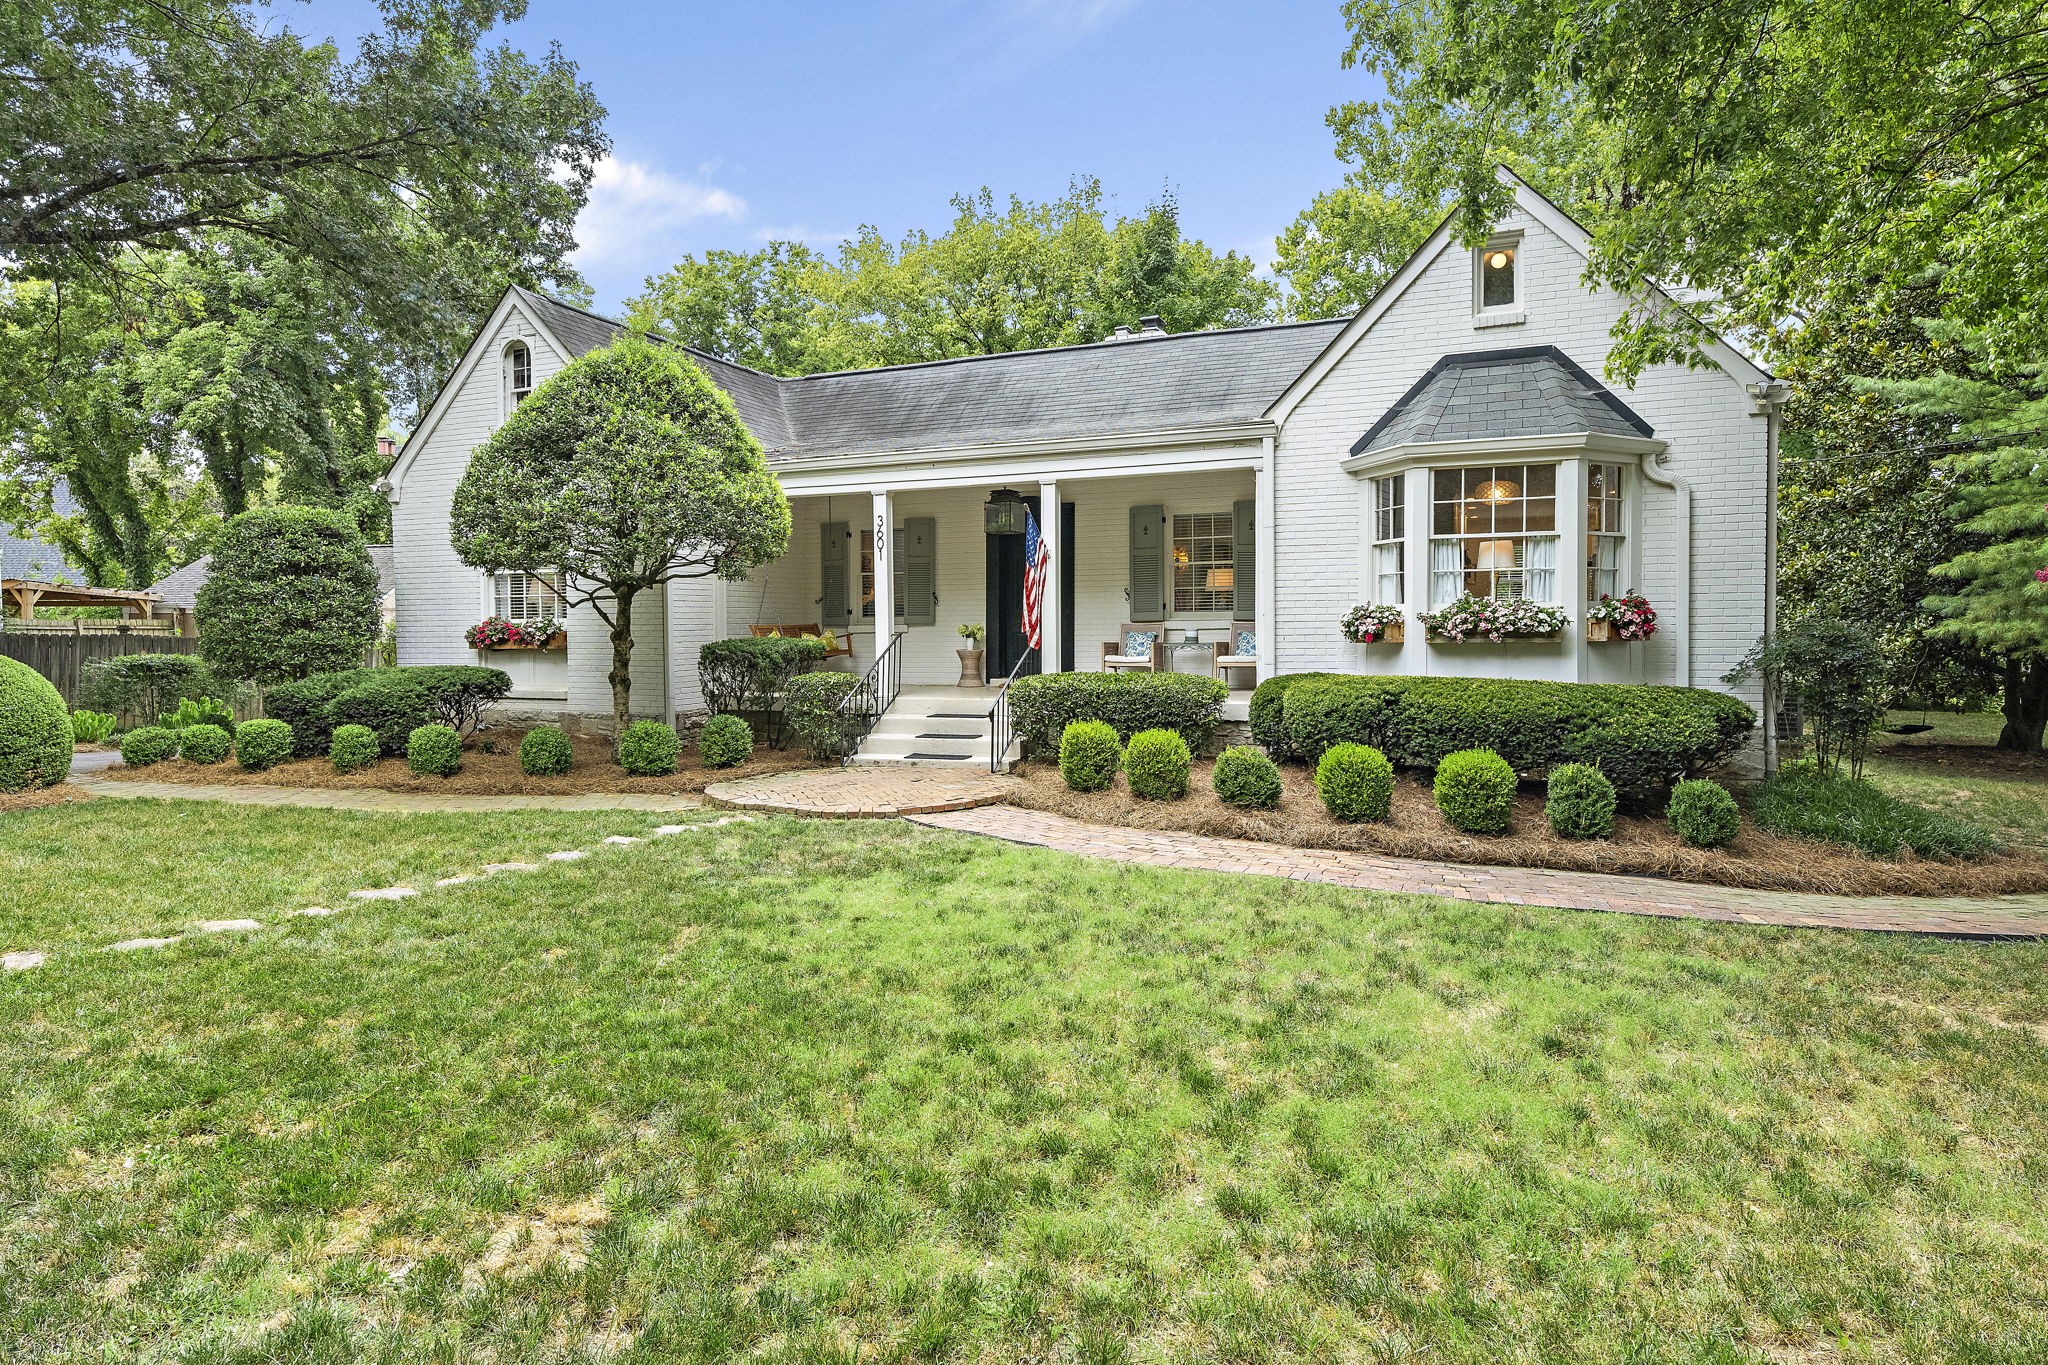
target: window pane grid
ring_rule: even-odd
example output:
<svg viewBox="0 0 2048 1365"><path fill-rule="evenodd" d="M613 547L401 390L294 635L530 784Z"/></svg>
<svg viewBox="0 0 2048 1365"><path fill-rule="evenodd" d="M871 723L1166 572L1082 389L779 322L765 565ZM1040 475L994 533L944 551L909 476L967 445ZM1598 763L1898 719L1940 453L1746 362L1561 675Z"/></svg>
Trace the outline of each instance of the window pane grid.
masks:
<svg viewBox="0 0 2048 1365"><path fill-rule="evenodd" d="M1380 605L1402 605L1406 599L1405 574L1405 476L1395 475L1375 479L1374 603Z"/></svg>
<svg viewBox="0 0 2048 1365"><path fill-rule="evenodd" d="M1227 615L1235 610L1234 546L1235 526L1231 511L1208 513L1177 513L1172 518L1173 608L1176 613L1217 613Z"/></svg>
<svg viewBox="0 0 2048 1365"><path fill-rule="evenodd" d="M560 589L560 574L537 575L521 573L500 573L494 578L495 615L511 621L560 620L566 613L566 605Z"/></svg>
<svg viewBox="0 0 2048 1365"><path fill-rule="evenodd" d="M1589 600L1596 601L1603 595L1614 596L1624 590L1621 581L1624 541L1623 467L1617 464L1592 464L1588 470L1587 515L1587 591Z"/></svg>
<svg viewBox="0 0 2048 1365"><path fill-rule="evenodd" d="M1432 476L1430 595L1433 606L1442 606L1462 595L1552 603L1557 599L1556 465L1502 464L1435 470Z"/></svg>
<svg viewBox="0 0 2048 1365"><path fill-rule="evenodd" d="M860 535L860 557L859 574L862 618L872 619L875 614L875 597L873 531L863 531ZM900 619L905 616L904 586L906 569L902 531L899 526L895 532L892 553L892 582L893 616Z"/></svg>

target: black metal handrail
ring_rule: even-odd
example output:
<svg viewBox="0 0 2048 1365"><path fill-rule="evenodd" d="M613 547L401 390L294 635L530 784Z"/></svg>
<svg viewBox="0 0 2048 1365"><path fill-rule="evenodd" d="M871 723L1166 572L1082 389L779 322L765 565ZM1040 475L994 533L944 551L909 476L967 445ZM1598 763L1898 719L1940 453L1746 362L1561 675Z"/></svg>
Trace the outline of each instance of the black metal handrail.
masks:
<svg viewBox="0 0 2048 1365"><path fill-rule="evenodd" d="M1036 647L1027 647L1001 686L1001 690L989 713L991 740L990 772L1002 772L1002 761L1013 739L1009 689L1015 683L1027 664L1035 658L1038 652Z"/></svg>
<svg viewBox="0 0 2048 1365"><path fill-rule="evenodd" d="M905 633L895 631L858 686L847 694L838 708L843 751L842 765L850 763L858 748L896 699L900 690L901 658L898 650Z"/></svg>

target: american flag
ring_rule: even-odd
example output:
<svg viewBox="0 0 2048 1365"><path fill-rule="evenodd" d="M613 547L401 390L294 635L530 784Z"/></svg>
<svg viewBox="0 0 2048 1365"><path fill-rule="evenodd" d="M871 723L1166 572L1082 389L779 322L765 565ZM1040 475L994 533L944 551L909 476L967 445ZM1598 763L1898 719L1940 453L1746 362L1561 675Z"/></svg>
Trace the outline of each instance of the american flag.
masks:
<svg viewBox="0 0 2048 1365"><path fill-rule="evenodd" d="M1049 548L1041 537L1036 519L1027 506L1023 624L1028 643L1033 649L1041 646L1043 607L1043 598L1050 560Z"/></svg>

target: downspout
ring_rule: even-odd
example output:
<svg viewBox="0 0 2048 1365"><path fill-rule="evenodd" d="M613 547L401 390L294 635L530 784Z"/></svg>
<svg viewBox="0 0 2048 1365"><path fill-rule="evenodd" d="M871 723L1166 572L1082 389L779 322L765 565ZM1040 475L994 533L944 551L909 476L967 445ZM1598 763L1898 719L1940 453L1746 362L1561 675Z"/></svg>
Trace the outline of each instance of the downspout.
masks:
<svg viewBox="0 0 2048 1365"><path fill-rule="evenodd" d="M1675 497L1675 544L1677 608L1682 627L1676 634L1675 676L1679 685L1693 686L1691 667L1693 623L1691 615L1692 587L1692 490L1685 479L1663 471L1662 465L1668 458L1668 450L1660 452L1640 465L1644 476L1652 482L1672 491Z"/></svg>

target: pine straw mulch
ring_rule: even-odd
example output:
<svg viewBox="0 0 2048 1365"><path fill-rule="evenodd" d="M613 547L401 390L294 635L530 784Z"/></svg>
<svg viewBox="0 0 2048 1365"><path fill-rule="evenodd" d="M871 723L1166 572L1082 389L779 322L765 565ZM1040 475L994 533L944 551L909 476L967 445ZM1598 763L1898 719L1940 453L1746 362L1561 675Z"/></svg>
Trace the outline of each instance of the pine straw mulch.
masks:
<svg viewBox="0 0 2048 1365"><path fill-rule="evenodd" d="M493 728L470 740L459 772L446 778L411 773L402 757L386 758L356 773L338 774L326 758L291 761L265 771L245 771L231 759L217 765L202 765L178 758L141 768L114 766L104 774L114 780L164 781L209 785L257 785L336 789L371 789L451 795L573 795L598 793L697 794L712 783L819 765L799 750L776 751L758 745L747 764L725 769L704 768L692 747L685 744L676 774L654 778L628 775L611 761L609 743L601 738L572 736L574 759L569 772L551 778L521 773L517 751L524 731ZM484 752L481 746L488 741L498 752Z"/></svg>
<svg viewBox="0 0 2048 1365"><path fill-rule="evenodd" d="M0 792L0 815L90 799L90 794L68 783L62 783L55 786L38 788L17 792Z"/></svg>
<svg viewBox="0 0 2048 1365"><path fill-rule="evenodd" d="M1083 794L1069 791L1051 763L1025 764L1012 804L1101 824L1255 840L1307 848L1338 849L1438 861L1651 876L1756 889L1862 895L1981 896L2048 891L2048 860L2024 853L2009 853L1967 864L1920 860L1907 853L1897 863L1871 859L1844 847L1773 836L1746 822L1734 843L1721 850L1696 850L1675 837L1659 814L1621 815L1611 840L1562 840L1549 830L1540 794L1525 789L1517 800L1508 835L1492 837L1467 836L1449 828L1436 809L1430 787L1406 772L1397 780L1390 817L1385 823L1344 823L1330 818L1315 793L1312 774L1304 764L1282 764L1283 796L1275 810L1248 810L1225 806L1210 789L1211 761L1196 760L1187 799L1176 802L1140 801L1130 794L1121 775L1109 792Z"/></svg>

